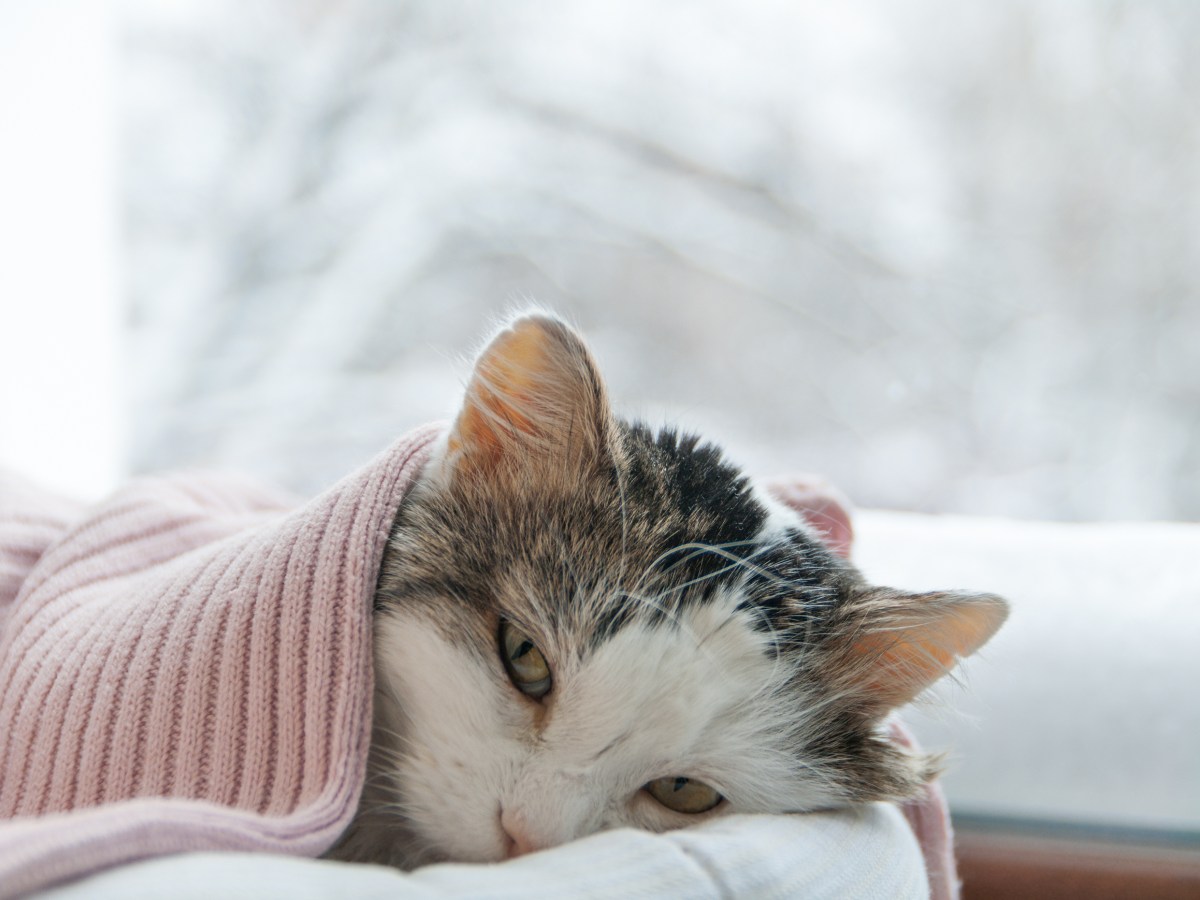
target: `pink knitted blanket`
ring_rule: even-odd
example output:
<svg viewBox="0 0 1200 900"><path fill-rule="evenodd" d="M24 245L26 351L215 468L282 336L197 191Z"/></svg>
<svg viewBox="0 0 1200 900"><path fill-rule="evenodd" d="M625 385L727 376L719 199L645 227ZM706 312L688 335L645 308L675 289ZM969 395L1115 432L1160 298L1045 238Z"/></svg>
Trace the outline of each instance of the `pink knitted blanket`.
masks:
<svg viewBox="0 0 1200 900"><path fill-rule="evenodd" d="M157 855L196 850L256 850L314 856L326 851L351 820L363 780L370 732L372 596L385 541L400 502L438 430L431 426L410 433L360 471L301 507L239 479L197 475L139 480L96 507L83 508L0 473L0 898L11 897L120 863ZM936 892L955 882L944 805L934 793L906 812L923 846Z"/></svg>
<svg viewBox="0 0 1200 900"><path fill-rule="evenodd" d="M197 476L140 480L96 508L83 510L10 478L0 481L0 818L0 876L0 895L11 896L116 863L183 850L232 849L320 855L350 822L363 779L370 727L372 598L383 549L395 512L436 431L427 427L403 438L366 468L290 513L281 499L237 479Z"/></svg>

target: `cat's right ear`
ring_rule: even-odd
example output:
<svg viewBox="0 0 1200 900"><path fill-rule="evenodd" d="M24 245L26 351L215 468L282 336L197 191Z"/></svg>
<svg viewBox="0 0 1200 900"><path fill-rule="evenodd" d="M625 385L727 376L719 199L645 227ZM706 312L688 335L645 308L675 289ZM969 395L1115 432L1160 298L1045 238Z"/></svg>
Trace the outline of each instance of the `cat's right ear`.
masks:
<svg viewBox="0 0 1200 900"><path fill-rule="evenodd" d="M476 360L462 406L447 439L444 463L450 477L492 478L516 474L577 473L603 459L609 444L612 421L606 394L596 366L582 339L567 324L543 312L521 315L495 335Z"/></svg>
<svg viewBox="0 0 1200 900"><path fill-rule="evenodd" d="M863 698L865 705L882 715L907 703L947 673L962 659L978 651L995 633L1008 617L1008 602L995 595L955 591L920 593L909 593L883 587L868 587L849 603L848 617L831 640L842 647L840 674L843 685Z"/></svg>

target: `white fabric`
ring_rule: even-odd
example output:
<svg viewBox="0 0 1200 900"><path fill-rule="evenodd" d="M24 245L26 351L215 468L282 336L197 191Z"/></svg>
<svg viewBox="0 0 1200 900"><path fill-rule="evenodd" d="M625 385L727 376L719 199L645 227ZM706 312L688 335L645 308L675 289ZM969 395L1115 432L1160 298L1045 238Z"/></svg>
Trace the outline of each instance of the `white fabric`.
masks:
<svg viewBox="0 0 1200 900"><path fill-rule="evenodd" d="M997 592L1011 601L1011 617L994 639L960 671L960 683L937 690L931 701L905 712L904 718L926 749L952 751L943 783L952 811L1172 830L1200 830L1200 703L1196 699L1200 667L1200 525L1152 523L1068 524L866 512L856 515L856 560L870 579L914 589L959 587Z"/></svg>
<svg viewBox="0 0 1200 900"><path fill-rule="evenodd" d="M926 898L926 874L914 836L896 807L878 804L859 810L796 816L747 816L722 818L692 829L658 835L627 829L599 834L561 847L496 865L435 864L408 874L382 867L260 854L208 853L161 858L116 869L37 895L44 900L184 900L285 898L289 900L345 900L350 897L407 900L422 898L681 898Z"/></svg>

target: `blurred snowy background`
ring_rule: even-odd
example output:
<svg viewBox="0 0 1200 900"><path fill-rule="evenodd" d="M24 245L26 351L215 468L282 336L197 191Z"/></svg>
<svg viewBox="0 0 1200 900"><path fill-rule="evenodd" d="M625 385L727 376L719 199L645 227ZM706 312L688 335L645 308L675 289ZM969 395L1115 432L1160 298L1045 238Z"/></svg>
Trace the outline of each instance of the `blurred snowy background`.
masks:
<svg viewBox="0 0 1200 900"><path fill-rule="evenodd" d="M704 430L757 472L824 471L863 506L1074 520L1200 518L1200 3L1099 0L743 2L369 0L127 0L116 7L128 423L127 466L136 471L202 463L253 471L308 492L338 477L412 424L452 414L471 352L499 314L532 300L563 312L590 337L620 409Z"/></svg>
<svg viewBox="0 0 1200 900"><path fill-rule="evenodd" d="M143 2L127 8L121 59L125 110L123 171L128 235L135 469L204 461L260 471L308 491L337 476L408 425L452 412L469 353L498 313L532 298L571 317L592 340L622 408L700 428L763 473L800 468L826 472L863 505L1065 519L1200 517L1200 6L1188 2L1018 2L964 5L942 0L821 2L461 2L457 0L211 0L180 5Z"/></svg>

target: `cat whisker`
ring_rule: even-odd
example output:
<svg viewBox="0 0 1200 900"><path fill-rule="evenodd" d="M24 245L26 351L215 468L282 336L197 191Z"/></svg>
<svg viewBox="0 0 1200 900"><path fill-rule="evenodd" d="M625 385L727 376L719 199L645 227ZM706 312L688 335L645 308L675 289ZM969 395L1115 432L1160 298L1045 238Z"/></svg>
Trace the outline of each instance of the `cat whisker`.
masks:
<svg viewBox="0 0 1200 900"><path fill-rule="evenodd" d="M737 541L721 545L695 544L685 544L676 546L662 553L646 567L631 592L641 595L643 586L653 577L663 578L678 566L711 551L738 546L753 545L757 541ZM663 597L718 576L737 567L729 566L681 585L664 588L656 593L656 596ZM665 569L656 571L660 563L671 555L685 550L695 551L683 559L677 561Z"/></svg>
<svg viewBox="0 0 1200 900"><path fill-rule="evenodd" d="M649 572L654 570L662 561L675 554L687 550L696 551L681 559L677 560L663 570L661 574L666 575L679 566L711 550L731 550L736 547L747 546L752 546L760 543L758 539L747 539L717 544L711 544L694 542L677 545L661 553L648 567Z"/></svg>
<svg viewBox="0 0 1200 900"><path fill-rule="evenodd" d="M730 561L730 565L681 585L676 589L682 589L715 577L737 568L745 568L780 586L792 589L793 583L761 567L753 564L752 559L773 549L771 545L761 544L757 541L740 541L717 545L695 543L680 545L660 556L659 561L669 554L690 550L694 551L664 570L664 574L668 573L678 566L709 553L720 556ZM759 545L757 550L749 555L739 555L731 552L731 548L746 545Z"/></svg>

